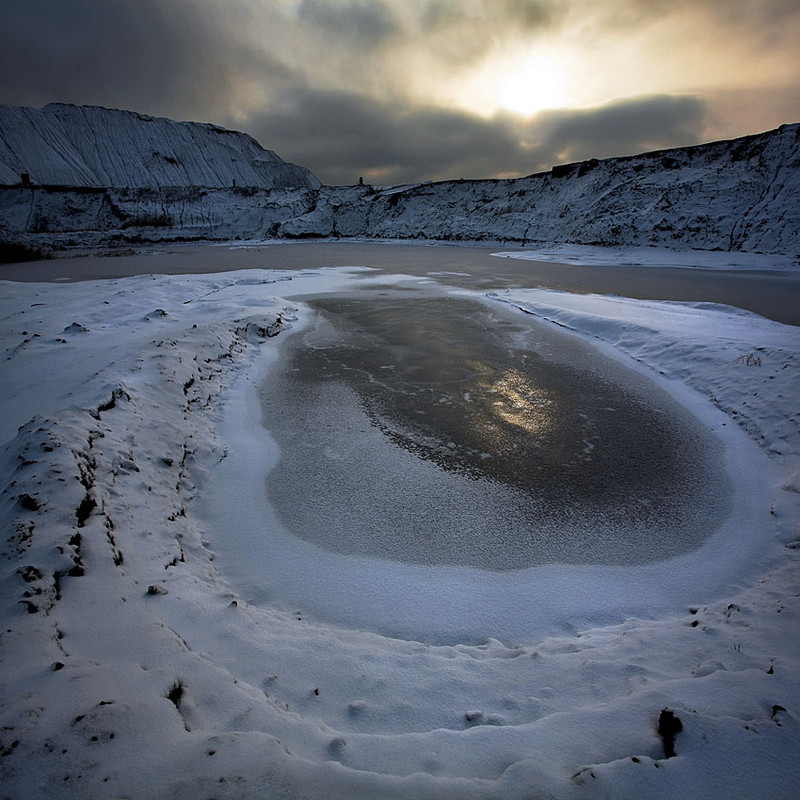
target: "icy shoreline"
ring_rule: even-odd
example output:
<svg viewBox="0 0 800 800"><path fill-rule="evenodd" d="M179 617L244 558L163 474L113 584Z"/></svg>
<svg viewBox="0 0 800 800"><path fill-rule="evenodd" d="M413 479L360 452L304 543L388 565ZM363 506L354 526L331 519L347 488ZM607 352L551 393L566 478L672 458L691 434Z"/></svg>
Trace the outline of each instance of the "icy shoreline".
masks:
<svg viewBox="0 0 800 800"><path fill-rule="evenodd" d="M760 445L755 461L764 502L728 532L754 551L729 554L758 569L697 599L705 565L683 577L666 607L632 608L614 621L580 613L603 584L584 583L572 602L555 579L549 600L565 612L553 629L505 632L477 645L430 645L313 621L302 606L284 606L280 596L249 605L214 560L219 536L202 512L222 495L233 512L258 489L265 465L248 460L249 434L257 408L248 395L273 358L272 334L303 317L296 304L274 296L284 294L332 289L361 279L351 270L282 273L253 271L196 277L149 276L68 285L3 283L2 319L4 407L3 516L9 539L4 545L0 768L8 795L194 797L212 787L217 797L524 797L532 791L559 797L731 797L791 797L800 775L798 710L798 543L798 330L729 308L513 289L493 298L568 327L664 375L676 389L706 395L710 415ZM673 708L683 722L675 759L665 760L655 724L663 707ZM517 613L536 611L516 586ZM245 524L228 515L221 522L238 535Z"/></svg>

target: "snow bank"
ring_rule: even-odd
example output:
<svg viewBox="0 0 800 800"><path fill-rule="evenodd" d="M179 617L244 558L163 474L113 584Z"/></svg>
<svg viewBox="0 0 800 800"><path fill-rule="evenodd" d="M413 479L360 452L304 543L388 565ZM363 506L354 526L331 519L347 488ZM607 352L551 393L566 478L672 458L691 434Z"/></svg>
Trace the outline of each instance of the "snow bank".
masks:
<svg viewBox="0 0 800 800"><path fill-rule="evenodd" d="M645 267L718 270L730 271L739 270L768 270L772 271L795 270L799 264L797 256L774 254L687 250L672 250L661 247L605 247L589 245L559 244L550 244L545 246L527 247L521 250L496 252L494 256L514 259L567 264L602 266L608 265Z"/></svg>
<svg viewBox="0 0 800 800"><path fill-rule="evenodd" d="M2 581L0 772L8 797L109 797L464 798L549 796L562 798L793 797L798 781L800 651L797 550L799 546L798 330L727 308L516 290L493 297L584 335L638 363L711 408L719 422L750 437L754 473L764 477L752 574L694 604L704 590L702 570L671 608L646 617L623 613L612 623L586 626L578 613L560 630L539 636L491 637L478 644L433 645L317 621L301 605L284 607L280 597L247 598L219 567L214 551L228 537L244 536L232 519L212 528L200 512L207 491L243 449L229 427L255 409L253 381L268 378L282 328L304 315L302 304L278 299L369 280L368 273L335 270L310 273L243 272L199 277L147 277L57 285L4 283L0 305L4 418L0 513L4 522ZM664 707L681 718L675 758L666 759L657 721ZM263 464L252 463L251 486L227 485L234 498L259 487ZM520 596L519 611L533 619L536 611ZM745 547L752 532L744 524L736 533ZM708 558L728 558L723 541ZM569 599L577 609L590 594Z"/></svg>

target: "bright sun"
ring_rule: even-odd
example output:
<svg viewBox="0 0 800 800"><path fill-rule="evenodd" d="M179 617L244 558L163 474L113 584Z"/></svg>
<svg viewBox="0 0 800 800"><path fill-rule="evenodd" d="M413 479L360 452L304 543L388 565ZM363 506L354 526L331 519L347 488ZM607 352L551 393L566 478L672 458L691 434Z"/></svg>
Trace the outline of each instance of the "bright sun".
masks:
<svg viewBox="0 0 800 800"><path fill-rule="evenodd" d="M544 109L561 107L565 106L565 75L556 60L546 55L534 55L521 62L508 66L505 74L497 78L496 91L496 103L501 108L525 115L529 115Z"/></svg>
<svg viewBox="0 0 800 800"><path fill-rule="evenodd" d="M507 53L485 62L469 75L459 77L458 82L450 86L450 99L460 106L472 109L482 114L492 114L501 110L529 116L546 109L563 108L578 100L573 95L575 87L564 65L570 63L569 59L555 56L548 52L527 52Z"/></svg>

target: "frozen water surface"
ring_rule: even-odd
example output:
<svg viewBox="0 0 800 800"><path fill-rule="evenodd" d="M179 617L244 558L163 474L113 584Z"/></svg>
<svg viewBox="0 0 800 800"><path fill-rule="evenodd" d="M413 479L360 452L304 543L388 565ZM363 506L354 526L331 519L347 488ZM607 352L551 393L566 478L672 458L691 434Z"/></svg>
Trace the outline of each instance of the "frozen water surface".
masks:
<svg viewBox="0 0 800 800"><path fill-rule="evenodd" d="M277 339L259 374L245 376L249 387L232 392L224 435L231 445L207 500L221 535L214 536L221 567L249 601L304 609L304 615L388 635L438 643L540 635L573 623L600 624L633 614L649 615L673 607L689 593L713 591L747 568L761 544L744 532L761 525L766 477L747 473L753 445L739 432L726 430L723 415L684 386L657 382L659 376L597 340L576 336L480 293L420 278L365 273L322 293L299 284L284 287L300 303L294 331Z"/></svg>
<svg viewBox="0 0 800 800"><path fill-rule="evenodd" d="M549 563L644 564L693 550L711 534L728 507L728 485L719 465L720 445L685 409L647 379L581 343L504 307L427 290L386 291L378 289L357 294L321 296L308 301L317 314L309 328L293 337L284 359L264 387L265 420L283 455L268 481L269 497L288 530L328 550L418 564L455 564L493 570L511 570Z"/></svg>

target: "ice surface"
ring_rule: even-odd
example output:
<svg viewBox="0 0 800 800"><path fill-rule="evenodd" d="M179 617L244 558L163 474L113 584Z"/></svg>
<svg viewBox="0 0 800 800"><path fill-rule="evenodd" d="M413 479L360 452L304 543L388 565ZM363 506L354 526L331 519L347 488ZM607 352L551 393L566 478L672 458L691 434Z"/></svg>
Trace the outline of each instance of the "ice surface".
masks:
<svg viewBox="0 0 800 800"><path fill-rule="evenodd" d="M800 498L798 423L798 330L726 307L515 290L490 297L572 330L610 354L655 375L730 446L728 468L741 486L740 509L700 552L652 568L543 568L506 576L465 569L423 569L328 555L264 526L270 519L262 481L279 454L262 426L257 387L276 365L285 326L305 324L309 312L297 296L366 285L370 273L329 270L282 275L256 271L200 276L150 276L69 284L4 284L0 302L3 401L2 512L5 532L0 589L3 619L0 647L0 773L5 794L15 797L345 797L417 798L556 797L672 798L676 796L793 798L800 777L798 578ZM273 558L275 578L258 598L232 548L236 543L255 560ZM314 612L314 588L292 597L294 575L336 601L341 621L327 622ZM665 707L682 719L675 758L666 759L657 720ZM432 643L382 635L394 621L440 637Z"/></svg>
<svg viewBox="0 0 800 800"><path fill-rule="evenodd" d="M456 564L494 570L512 570L549 563L632 565L659 561L694 549L714 531L716 516L727 513L728 492L719 465L718 444L694 418L643 376L599 355L596 349L504 304L480 302L480 294L452 296L421 283L415 290L389 291L385 285L361 294L310 299L314 322L287 343L287 354L264 386L265 418L284 455L268 482L269 498L292 532L327 549L419 564Z"/></svg>
<svg viewBox="0 0 800 800"><path fill-rule="evenodd" d="M550 244L552 245L526 247L522 250L497 252L495 256L542 262L548 262L602 266L612 264L616 266L625 265L633 266L672 267L690 269L731 270L767 270L771 271L796 270L798 266L797 255L770 255L762 253L728 252L693 250L669 250L662 247L606 247L570 244Z"/></svg>

